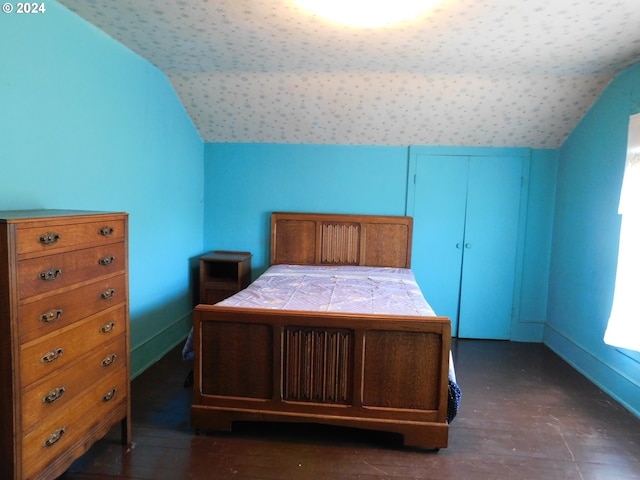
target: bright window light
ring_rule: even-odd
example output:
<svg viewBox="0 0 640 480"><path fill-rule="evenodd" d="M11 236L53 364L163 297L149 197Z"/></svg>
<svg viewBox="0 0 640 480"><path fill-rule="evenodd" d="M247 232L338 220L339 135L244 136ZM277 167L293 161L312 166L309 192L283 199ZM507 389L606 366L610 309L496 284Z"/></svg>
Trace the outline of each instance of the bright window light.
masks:
<svg viewBox="0 0 640 480"><path fill-rule="evenodd" d="M365 28L380 28L411 20L424 15L443 0L294 0L299 7L313 14L347 26Z"/></svg>
<svg viewBox="0 0 640 480"><path fill-rule="evenodd" d="M607 344L630 350L640 352L640 302L638 294L638 285L640 285L640 155L637 150L640 143L640 114L631 115L629 126L629 142L626 162L620 197L619 212L622 216L619 244L618 261L612 310L605 334L604 340Z"/></svg>

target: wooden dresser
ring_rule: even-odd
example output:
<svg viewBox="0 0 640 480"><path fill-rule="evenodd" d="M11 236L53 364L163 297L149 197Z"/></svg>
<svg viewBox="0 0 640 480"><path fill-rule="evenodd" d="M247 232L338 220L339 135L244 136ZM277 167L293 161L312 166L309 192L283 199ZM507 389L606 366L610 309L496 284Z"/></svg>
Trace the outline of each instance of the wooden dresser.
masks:
<svg viewBox="0 0 640 480"><path fill-rule="evenodd" d="M123 444L129 444L131 440L129 367L128 248L128 218L126 214L58 210L0 211L0 479L53 479L60 475L97 440L101 438L117 423L121 424Z"/></svg>

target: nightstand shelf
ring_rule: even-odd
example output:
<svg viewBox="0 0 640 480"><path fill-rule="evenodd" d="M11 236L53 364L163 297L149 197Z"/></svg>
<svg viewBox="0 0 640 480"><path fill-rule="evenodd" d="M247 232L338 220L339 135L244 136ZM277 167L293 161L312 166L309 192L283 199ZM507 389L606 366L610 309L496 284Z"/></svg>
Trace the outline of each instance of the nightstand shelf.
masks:
<svg viewBox="0 0 640 480"><path fill-rule="evenodd" d="M247 252L223 251L218 250L205 254L199 258L200 264L200 287L199 302L205 304L214 304L230 296L247 287L251 280L251 254Z"/></svg>

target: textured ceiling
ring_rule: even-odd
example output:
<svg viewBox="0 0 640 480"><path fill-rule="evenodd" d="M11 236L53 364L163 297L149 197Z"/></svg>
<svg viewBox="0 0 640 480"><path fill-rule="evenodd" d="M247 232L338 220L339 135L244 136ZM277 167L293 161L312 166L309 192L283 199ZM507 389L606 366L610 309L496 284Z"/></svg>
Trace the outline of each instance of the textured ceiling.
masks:
<svg viewBox="0 0 640 480"><path fill-rule="evenodd" d="M204 141L376 145L421 145L559 147L614 75L640 60L640 9L636 0L444 0L434 11L419 20L380 30L339 27L302 11L289 0L59 0L64 5L161 69L168 76Z"/></svg>

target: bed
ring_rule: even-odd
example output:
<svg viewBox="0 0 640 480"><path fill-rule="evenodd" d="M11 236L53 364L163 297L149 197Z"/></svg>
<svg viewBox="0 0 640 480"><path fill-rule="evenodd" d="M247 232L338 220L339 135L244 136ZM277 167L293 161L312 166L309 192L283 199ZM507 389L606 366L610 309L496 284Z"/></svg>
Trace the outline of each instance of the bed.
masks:
<svg viewBox="0 0 640 480"><path fill-rule="evenodd" d="M193 344L194 362L194 394L190 421L195 429L230 431L235 421L296 422L316 423L399 433L406 446L434 449L448 447L449 394L453 369L450 352L450 319L435 315L422 295L410 270L412 223L411 217L290 213L272 213L270 267L246 289L215 305L198 305L194 312ZM380 293L390 288L390 295Z"/></svg>

